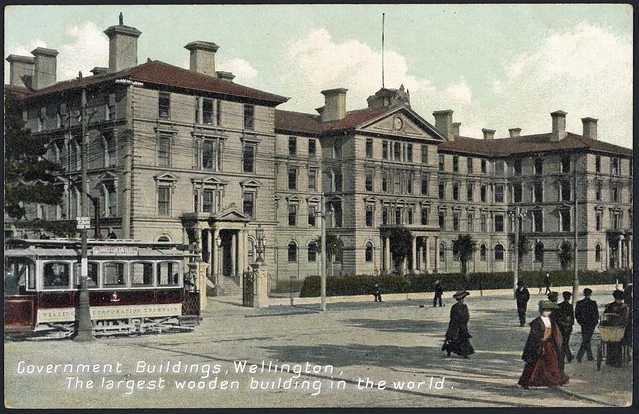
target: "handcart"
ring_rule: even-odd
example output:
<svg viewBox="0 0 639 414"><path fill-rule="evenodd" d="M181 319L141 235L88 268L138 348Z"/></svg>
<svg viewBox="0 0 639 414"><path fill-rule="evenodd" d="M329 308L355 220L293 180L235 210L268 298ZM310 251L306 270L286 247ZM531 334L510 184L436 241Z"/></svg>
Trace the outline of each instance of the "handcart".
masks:
<svg viewBox="0 0 639 414"><path fill-rule="evenodd" d="M618 320L620 315L614 314L603 314L602 322L599 327L600 331L601 339L597 352L597 369L599 372L603 360L607 359L608 351L608 344L613 343L621 343L625 333L625 322ZM627 344L622 347L622 363L626 364L630 362L630 348Z"/></svg>

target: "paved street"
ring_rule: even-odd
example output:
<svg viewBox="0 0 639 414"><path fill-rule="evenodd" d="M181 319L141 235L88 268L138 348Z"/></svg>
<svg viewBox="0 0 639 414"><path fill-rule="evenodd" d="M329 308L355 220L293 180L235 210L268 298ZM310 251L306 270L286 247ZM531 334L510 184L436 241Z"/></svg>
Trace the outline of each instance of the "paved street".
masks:
<svg viewBox="0 0 639 414"><path fill-rule="evenodd" d="M571 363L565 368L571 382L560 389L521 389L516 384L523 367L520 357L529 329L519 327L514 302L508 293L481 297L472 294L467 300L471 316L469 327L476 353L467 360L457 357L446 358L441 349L452 302L448 292L445 307L432 309L429 295L417 300L366 302L329 304L327 313L320 313L318 304L298 306L275 306L263 309L244 308L223 298L210 298L202 323L190 333L100 339L88 344L65 341L35 341L5 342L5 405L18 408L118 408L141 407L159 408L284 407L507 407L533 406L554 407L590 407L631 404L632 366L617 369L605 366L598 373L594 362ZM543 297L533 290L527 318L535 317L536 302ZM573 353L578 349L580 334L578 324L570 340ZM594 298L601 306L611 301L611 295L595 293ZM595 352L600 336L596 333L592 343ZM83 364L90 364L90 372L83 372Z"/></svg>

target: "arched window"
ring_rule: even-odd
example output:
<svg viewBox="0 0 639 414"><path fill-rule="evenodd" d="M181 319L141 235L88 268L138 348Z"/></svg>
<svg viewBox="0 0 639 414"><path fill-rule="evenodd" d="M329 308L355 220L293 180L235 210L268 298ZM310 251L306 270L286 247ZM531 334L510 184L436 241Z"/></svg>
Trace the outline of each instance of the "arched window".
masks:
<svg viewBox="0 0 639 414"><path fill-rule="evenodd" d="M255 244L253 239L249 238L248 241L247 257L249 263L253 263L254 262L255 252Z"/></svg>
<svg viewBox="0 0 639 414"><path fill-rule="evenodd" d="M486 261L487 257L487 251L486 246L485 244L481 244L480 249L480 260L482 261Z"/></svg>
<svg viewBox="0 0 639 414"><path fill-rule="evenodd" d="M295 242L291 241L288 245L288 262L297 262L297 246Z"/></svg>
<svg viewBox="0 0 639 414"><path fill-rule="evenodd" d="M311 241L308 245L308 249L307 258L308 262L315 262L317 257L317 251L318 251L317 247L317 243L313 241Z"/></svg>
<svg viewBox="0 0 639 414"><path fill-rule="evenodd" d="M503 245L499 244L498 243L495 247L494 258L495 256L495 261L503 261L504 259L504 249Z"/></svg>
<svg viewBox="0 0 639 414"><path fill-rule="evenodd" d="M439 258L440 262L445 262L445 245L442 243L440 243L439 248Z"/></svg>
<svg viewBox="0 0 639 414"><path fill-rule="evenodd" d="M367 242L365 250L365 261L368 262L372 262L373 260L373 254L374 250L373 243L369 241L370 242Z"/></svg>
<svg viewBox="0 0 639 414"><path fill-rule="evenodd" d="M543 262L544 258L544 247L543 243L540 242L535 245L534 250L534 260L537 262Z"/></svg>
<svg viewBox="0 0 639 414"><path fill-rule="evenodd" d="M598 243L595 247L595 261L597 262L601 262L601 245L599 244Z"/></svg>
<svg viewBox="0 0 639 414"><path fill-rule="evenodd" d="M169 237L167 235L163 235L161 236L156 240L159 242L169 242L171 241Z"/></svg>

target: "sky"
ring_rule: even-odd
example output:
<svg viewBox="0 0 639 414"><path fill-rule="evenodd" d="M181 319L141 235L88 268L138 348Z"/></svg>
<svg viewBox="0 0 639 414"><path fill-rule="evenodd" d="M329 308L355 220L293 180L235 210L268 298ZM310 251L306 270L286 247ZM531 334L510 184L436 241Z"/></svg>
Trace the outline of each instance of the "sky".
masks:
<svg viewBox="0 0 639 414"><path fill-rule="evenodd" d="M29 55L38 46L59 50L57 81L70 79L97 66L108 66L108 39L102 31L118 22L118 15L122 11L125 24L143 32L138 41L138 63L144 63L148 57L188 69L190 52L183 47L194 40L214 42L220 47L216 55L216 69L235 73L234 82L291 98L278 109L313 113L324 104L323 89L347 88L347 111L366 107L366 98L382 87L397 88L403 85L410 91L412 109L434 125L433 111L453 109L453 122L461 122L460 135L481 138L483 128L494 129L496 138L508 137L508 128L522 128L521 135L551 132L551 111L567 111L566 130L579 134L583 132L581 117L598 118L598 139L632 149L633 107L633 9L627 4L496 4L411 5L407 4L235 5L211 5L9 6L4 9L5 54ZM8 64L5 60L4 77L8 79ZM384 29L384 50L382 55L382 25Z"/></svg>

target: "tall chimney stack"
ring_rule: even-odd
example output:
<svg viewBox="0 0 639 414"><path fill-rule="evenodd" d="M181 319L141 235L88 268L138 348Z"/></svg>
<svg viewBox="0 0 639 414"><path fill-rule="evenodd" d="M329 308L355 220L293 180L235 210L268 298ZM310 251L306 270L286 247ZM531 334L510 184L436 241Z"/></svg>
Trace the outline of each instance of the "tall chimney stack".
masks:
<svg viewBox="0 0 639 414"><path fill-rule="evenodd" d="M215 60L215 55L219 47L216 43L201 41L193 41L184 46L188 50L190 51L190 70L199 73L214 77L216 77Z"/></svg>
<svg viewBox="0 0 639 414"><path fill-rule="evenodd" d="M57 61L58 50L39 47L31 52L34 56L34 70L32 82L32 89L39 90L53 85L56 83Z"/></svg>
<svg viewBox="0 0 639 414"><path fill-rule="evenodd" d="M35 61L34 57L16 55L10 54L6 59L10 65L10 80L9 84L12 86L21 86L31 88L34 70Z"/></svg>
<svg viewBox="0 0 639 414"><path fill-rule="evenodd" d="M583 128L583 136L586 138L595 139L596 141L597 137L597 119L589 117L585 117L587 118L582 118Z"/></svg>
<svg viewBox="0 0 639 414"><path fill-rule="evenodd" d="M456 139L460 137L460 130L461 122L454 122L456 123L452 123L452 127L453 133L454 138Z"/></svg>
<svg viewBox="0 0 639 414"><path fill-rule="evenodd" d="M515 138L519 137L522 129L520 128L509 128L510 138Z"/></svg>
<svg viewBox="0 0 639 414"><path fill-rule="evenodd" d="M347 89L341 88L338 88L321 91L321 92L325 97L325 104L321 114L323 123L342 119L346 116L346 95Z"/></svg>
<svg viewBox="0 0 639 414"><path fill-rule="evenodd" d="M565 128L566 126L566 112L559 110L551 113L552 121L552 132L551 141L555 142L565 138L566 134Z"/></svg>
<svg viewBox="0 0 639 414"><path fill-rule="evenodd" d="M142 33L135 28L123 25L123 20L121 14L119 25L110 27L103 32L109 37L109 73L117 72L123 70L137 66L138 62L137 51L137 40Z"/></svg>
<svg viewBox="0 0 639 414"><path fill-rule="evenodd" d="M441 110L433 112L433 116L435 117L435 125L438 130L446 137L447 141L454 141L455 138L453 128L452 118L453 110Z"/></svg>
<svg viewBox="0 0 639 414"><path fill-rule="evenodd" d="M494 139L495 130L493 130L484 128L482 129L483 135L485 140L490 140Z"/></svg>

